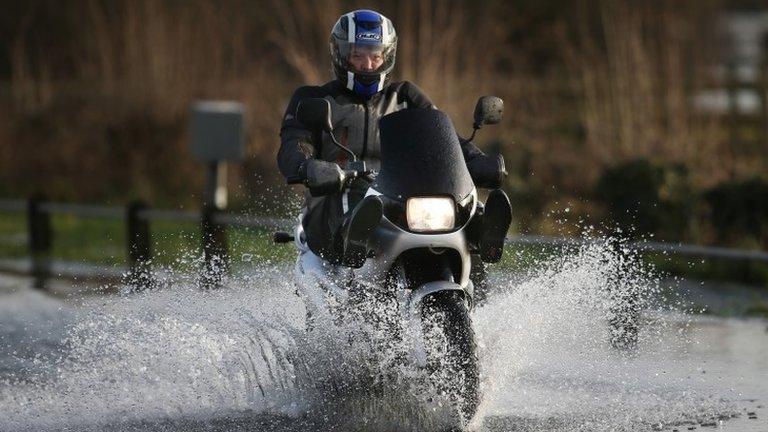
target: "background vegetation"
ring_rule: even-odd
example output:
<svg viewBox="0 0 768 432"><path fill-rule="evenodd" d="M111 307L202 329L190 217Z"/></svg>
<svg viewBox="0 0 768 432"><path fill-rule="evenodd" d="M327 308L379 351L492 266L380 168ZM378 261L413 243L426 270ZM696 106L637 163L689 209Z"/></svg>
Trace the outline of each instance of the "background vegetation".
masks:
<svg viewBox="0 0 768 432"><path fill-rule="evenodd" d="M519 232L570 234L585 226L603 223L660 239L761 248L768 247L766 117L745 119L698 111L691 102L700 91L729 85L715 72L725 56L717 30L723 11L756 7L751 2L718 0L640 1L590 0L572 1L459 1L437 0L368 1L202 0L89 0L67 1L38 0L5 4L0 24L0 197L26 197L38 191L58 201L116 204L140 197L155 207L197 206L202 185L202 167L188 154L188 108L195 99L236 99L248 105L248 156L230 175L234 206L257 212L290 213L296 202L285 203L286 190L274 165L280 121L292 89L303 84L320 84L330 79L327 39L330 27L342 12L361 7L372 7L393 18L399 35L397 77L418 83L440 108L452 115L459 131L468 132L475 97L493 93L505 99L507 116L503 124L480 133L480 147L506 155L510 176L505 187L513 199Z"/></svg>

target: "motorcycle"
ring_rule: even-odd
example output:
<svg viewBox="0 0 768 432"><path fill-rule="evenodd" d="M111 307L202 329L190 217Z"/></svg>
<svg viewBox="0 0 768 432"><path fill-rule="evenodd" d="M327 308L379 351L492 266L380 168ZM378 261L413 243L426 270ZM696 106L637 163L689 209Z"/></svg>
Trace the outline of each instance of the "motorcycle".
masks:
<svg viewBox="0 0 768 432"><path fill-rule="evenodd" d="M476 413L480 400L478 356L470 312L474 305L474 285L470 277L472 265L471 222L478 209L478 193L466 165L453 124L446 114L436 109L406 109L384 116L380 121L381 169L374 178L353 152L339 143L334 136L329 102L324 99L306 99L298 106L297 119L310 130L326 132L338 147L350 156L343 173L345 186L358 177L367 177L373 182L365 194L378 196L383 201L383 217L368 239L366 259L362 267L354 269L329 265L309 249L301 223L296 227L294 234L276 233L275 242L293 242L299 251L294 273L307 307L308 329L324 318L332 320L345 313L363 310L365 305L386 303L392 305L389 318L375 320L391 324L393 333L415 328L421 332L412 345L412 361L429 373L433 388L449 400L457 429L463 429ZM471 140L482 125L499 123L502 115L503 100L486 95L477 102ZM322 187L309 171L304 178L291 178L288 183L301 183L316 190ZM357 318L366 319L366 314L358 313ZM505 194L497 189L490 193Z"/></svg>

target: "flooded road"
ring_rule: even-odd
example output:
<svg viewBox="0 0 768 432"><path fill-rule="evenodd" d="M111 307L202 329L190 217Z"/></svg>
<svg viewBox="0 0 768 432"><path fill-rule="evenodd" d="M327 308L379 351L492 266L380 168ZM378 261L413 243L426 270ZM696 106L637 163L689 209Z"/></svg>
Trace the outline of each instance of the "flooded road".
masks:
<svg viewBox="0 0 768 432"><path fill-rule="evenodd" d="M304 305L294 292L289 269L266 267L234 277L222 291L200 292L194 277L179 276L158 291L130 295L54 297L28 288L28 279L0 276L0 430L121 430L125 431L238 430L287 431L314 430L439 430L439 420L428 403L409 393L407 373L400 373L363 343L353 343L336 328L319 341L304 332ZM512 278L497 273L492 279L496 289L473 313L481 360L483 400L473 428L482 431L685 431L689 430L768 431L768 321L758 319L723 318L687 314L685 303L675 307L652 305L644 314L638 349L629 352L611 349L602 305L601 270L605 260L584 253L531 274ZM649 287L649 295L658 289L659 281L648 275L634 275L631 283Z"/></svg>

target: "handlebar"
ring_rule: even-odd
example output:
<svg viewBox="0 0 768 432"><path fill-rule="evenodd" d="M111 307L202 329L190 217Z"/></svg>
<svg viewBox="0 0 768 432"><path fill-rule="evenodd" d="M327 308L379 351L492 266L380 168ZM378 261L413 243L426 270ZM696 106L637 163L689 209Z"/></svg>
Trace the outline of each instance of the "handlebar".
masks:
<svg viewBox="0 0 768 432"><path fill-rule="evenodd" d="M364 161L353 160L346 163L346 169L341 169L335 164L340 179L343 188L350 180L360 177L372 182L373 180L372 171L368 170ZM300 169L298 174L286 177L286 181L288 185L300 184L307 185L307 175L306 171ZM333 174L326 173L323 175L331 175Z"/></svg>
<svg viewBox="0 0 768 432"><path fill-rule="evenodd" d="M295 176L291 176L287 177L287 184L291 185L296 184L302 184L304 183L304 179L302 176L296 175Z"/></svg>

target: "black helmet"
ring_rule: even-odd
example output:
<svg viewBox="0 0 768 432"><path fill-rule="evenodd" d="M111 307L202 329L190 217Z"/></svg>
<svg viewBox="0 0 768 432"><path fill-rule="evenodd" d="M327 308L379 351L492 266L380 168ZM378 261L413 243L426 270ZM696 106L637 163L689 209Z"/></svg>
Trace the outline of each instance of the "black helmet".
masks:
<svg viewBox="0 0 768 432"><path fill-rule="evenodd" d="M337 78L348 90L365 97L369 97L381 91L388 83L390 79L390 73L394 67L397 41L396 33L391 21L383 15L371 10L357 10L341 16L333 27L330 37L330 52L332 60L332 67ZM363 69L354 66L355 59L366 62L367 67Z"/></svg>

